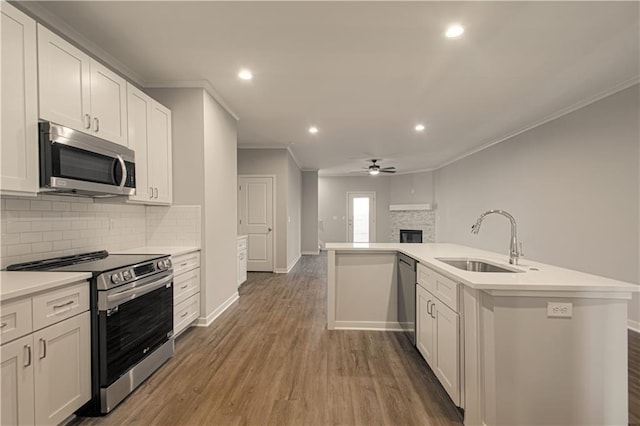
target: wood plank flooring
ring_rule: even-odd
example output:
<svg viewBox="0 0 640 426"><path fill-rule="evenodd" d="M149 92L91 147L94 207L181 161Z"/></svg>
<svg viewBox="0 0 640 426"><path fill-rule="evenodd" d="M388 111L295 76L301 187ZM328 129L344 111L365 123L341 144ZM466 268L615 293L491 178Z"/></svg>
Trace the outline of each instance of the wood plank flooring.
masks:
<svg viewBox="0 0 640 426"><path fill-rule="evenodd" d="M250 273L248 281L240 288L241 298L208 328L192 328L176 340L176 355L106 417L75 419L74 425L376 425L460 425L461 418L418 353L402 334L390 332L326 331L326 256L304 256L290 274ZM630 335L630 422L640 424L640 337Z"/></svg>

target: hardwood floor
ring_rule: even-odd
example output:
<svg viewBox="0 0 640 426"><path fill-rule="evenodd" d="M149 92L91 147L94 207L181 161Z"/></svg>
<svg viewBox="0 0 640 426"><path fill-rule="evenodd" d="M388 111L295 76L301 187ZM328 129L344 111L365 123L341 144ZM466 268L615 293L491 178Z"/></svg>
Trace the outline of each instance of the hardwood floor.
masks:
<svg viewBox="0 0 640 426"><path fill-rule="evenodd" d="M176 355L108 416L97 418L79 418L73 425L377 425L460 425L462 419L418 353L402 334L390 332L326 331L326 256L304 256L290 274L250 273L248 281L240 288L241 298L208 328L192 328L176 340ZM630 424L640 424L640 335L629 332L629 388Z"/></svg>
<svg viewBox="0 0 640 426"><path fill-rule="evenodd" d="M74 423L80 425L198 425L460 425L461 418L423 362L419 354L402 334L390 332L326 331L326 256L304 256L290 274L250 273L248 281L240 288L240 299L208 328L193 328L177 339L175 356L106 417L77 419Z"/></svg>

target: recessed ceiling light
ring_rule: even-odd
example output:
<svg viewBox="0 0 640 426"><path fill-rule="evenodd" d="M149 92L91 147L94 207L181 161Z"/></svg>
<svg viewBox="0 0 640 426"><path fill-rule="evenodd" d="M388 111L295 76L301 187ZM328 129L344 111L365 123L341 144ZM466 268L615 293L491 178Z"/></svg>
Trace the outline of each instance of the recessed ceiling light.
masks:
<svg viewBox="0 0 640 426"><path fill-rule="evenodd" d="M238 77L243 80L250 80L253 78L253 74L249 70L245 69L243 69L238 73Z"/></svg>
<svg viewBox="0 0 640 426"><path fill-rule="evenodd" d="M308 129L309 133L314 134L318 133L318 128L314 126L313 126Z"/></svg>
<svg viewBox="0 0 640 426"><path fill-rule="evenodd" d="M415 130L419 132L423 131L425 128L426 127L422 124L418 124L415 126Z"/></svg>
<svg viewBox="0 0 640 426"><path fill-rule="evenodd" d="M449 38L455 38L461 36L464 32L464 27L458 24L453 24L448 27L445 33L445 36Z"/></svg>

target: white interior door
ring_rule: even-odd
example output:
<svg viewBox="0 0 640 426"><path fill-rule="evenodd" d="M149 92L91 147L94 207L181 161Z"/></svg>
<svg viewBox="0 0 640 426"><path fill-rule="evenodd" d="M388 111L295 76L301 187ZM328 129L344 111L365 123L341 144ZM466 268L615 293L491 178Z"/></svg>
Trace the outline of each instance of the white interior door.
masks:
<svg viewBox="0 0 640 426"><path fill-rule="evenodd" d="M347 221L348 242L356 242L367 243L376 241L376 222L375 215L376 209L375 192L348 192L348 223Z"/></svg>
<svg viewBox="0 0 640 426"><path fill-rule="evenodd" d="M247 262L247 271L273 271L273 177L256 177L240 176L238 198L239 223L240 235L248 235Z"/></svg>

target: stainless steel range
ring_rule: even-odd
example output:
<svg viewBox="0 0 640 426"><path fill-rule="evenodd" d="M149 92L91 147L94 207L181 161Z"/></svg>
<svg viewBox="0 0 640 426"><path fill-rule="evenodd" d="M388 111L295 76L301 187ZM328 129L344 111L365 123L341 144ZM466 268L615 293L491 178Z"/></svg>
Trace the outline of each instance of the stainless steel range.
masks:
<svg viewBox="0 0 640 426"><path fill-rule="evenodd" d="M174 354L173 328L173 271L170 258L166 255L112 255L104 251L90 253L8 266L8 270L32 270L92 272L93 276L91 283L92 353L92 399L80 412L85 415L105 414L109 412L140 384Z"/></svg>

